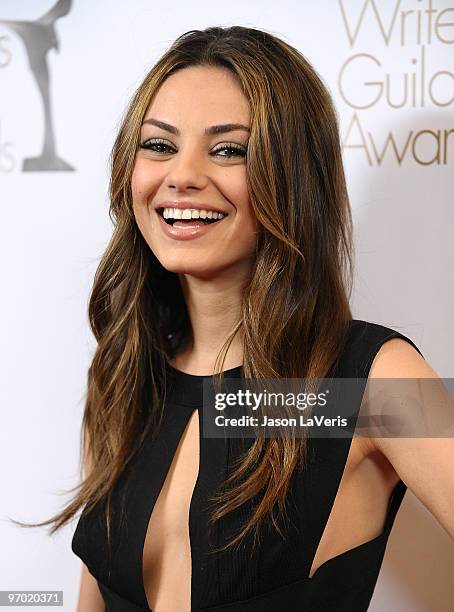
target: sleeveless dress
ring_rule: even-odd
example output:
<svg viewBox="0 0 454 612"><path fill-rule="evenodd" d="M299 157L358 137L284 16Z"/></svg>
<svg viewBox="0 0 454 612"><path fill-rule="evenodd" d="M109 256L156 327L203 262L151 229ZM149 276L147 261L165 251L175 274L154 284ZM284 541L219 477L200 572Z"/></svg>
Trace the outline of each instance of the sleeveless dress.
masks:
<svg viewBox="0 0 454 612"><path fill-rule="evenodd" d="M72 550L87 566L91 574L96 578L108 612L149 612L142 574L143 550L149 520L181 437L194 410L199 409L199 471L190 504L189 531L191 554L191 611L251 612L362 612L367 610L377 581L387 542L395 517L407 488L400 479L392 493L383 530L377 537L326 561L309 577L311 567L338 490L351 444L351 437L335 438L309 438L310 461L305 469L295 471L290 490L286 522L279 525L285 530L285 538L280 537L270 521L262 525L260 543L252 552L252 537L246 536L240 545L217 554L208 554L209 544L206 533L207 519L211 512L205 502L215 492L231 470L235 457L254 439L236 438L203 438L202 433L202 396L204 377L184 373L167 364L168 384L164 418L158 436L152 441L147 439L141 450L123 472L113 492L112 556L108 552L102 499L88 514L80 516L72 541ZM353 318L339 361L329 376L340 378L363 378L365 386L373 359L384 342L393 338L402 338L422 354L410 339L389 327ZM213 531L217 547L229 540L245 522L251 508L246 504L216 522ZM225 377L239 378L241 367L223 371ZM352 412L357 417L361 401ZM124 513L115 512L124 503Z"/></svg>

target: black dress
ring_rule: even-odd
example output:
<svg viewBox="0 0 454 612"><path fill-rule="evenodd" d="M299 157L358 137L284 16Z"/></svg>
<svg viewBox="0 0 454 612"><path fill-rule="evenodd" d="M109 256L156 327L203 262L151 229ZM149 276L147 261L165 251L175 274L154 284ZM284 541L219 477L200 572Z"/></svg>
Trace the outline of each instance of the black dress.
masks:
<svg viewBox="0 0 454 612"><path fill-rule="evenodd" d="M204 503L216 491L230 470L237 453L253 442L251 438L236 439L206 438L200 435L199 472L191 500L189 516L192 573L191 580L191 610L242 612L363 612L368 608L380 570L389 534L407 487L400 479L392 493L383 531L373 539L326 561L309 577L310 569L338 490L351 443L351 437L333 438L309 438L311 460L307 469L295 472L290 493L286 520L281 525L287 534L283 540L270 522L262 526L260 544L251 555L252 537L246 536L241 545L215 555L207 553L206 521L211 512ZM114 491L114 511L123 502L125 515L115 514L112 529L113 555L109 558L103 514L103 500L88 514L79 519L72 542L72 551L81 558L97 581L108 612L137 612L149 610L142 577L143 548L149 520L181 436L193 411L199 408L199 431L202 432L201 409L204 377L184 373L168 365L169 380L164 422L157 438L146 442L142 450L124 471ZM410 339L395 330L362 320L352 320L341 358L331 376L339 378L367 378L373 359L383 343L392 338L403 338L421 352ZM247 505L225 516L215 524L216 544L226 543L244 524L250 509ZM241 377L241 367L225 370L225 377Z"/></svg>

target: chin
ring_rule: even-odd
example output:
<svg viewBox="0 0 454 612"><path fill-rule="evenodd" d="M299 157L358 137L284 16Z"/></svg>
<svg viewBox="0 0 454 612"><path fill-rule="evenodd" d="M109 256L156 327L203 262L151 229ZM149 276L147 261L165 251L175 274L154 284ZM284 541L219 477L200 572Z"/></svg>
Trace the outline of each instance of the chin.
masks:
<svg viewBox="0 0 454 612"><path fill-rule="evenodd" d="M164 268L170 272L181 274L185 274L206 279L215 277L222 272L222 268L215 264L211 266L207 265L207 262L190 262L187 257L185 260L178 258L173 259L169 258L161 260L161 263Z"/></svg>
<svg viewBox="0 0 454 612"><path fill-rule="evenodd" d="M220 277L221 275L230 274L234 271L235 267L230 264L219 265L219 261L215 262L210 266L206 259L198 262L189 262L186 257L186 261L168 260L161 262L164 268L170 272L173 272L177 274L184 274L205 280L215 279Z"/></svg>

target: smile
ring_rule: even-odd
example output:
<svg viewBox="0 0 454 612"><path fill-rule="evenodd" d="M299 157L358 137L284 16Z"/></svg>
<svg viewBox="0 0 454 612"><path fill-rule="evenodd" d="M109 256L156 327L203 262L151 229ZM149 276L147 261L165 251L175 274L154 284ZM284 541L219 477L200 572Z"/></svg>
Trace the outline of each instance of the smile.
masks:
<svg viewBox="0 0 454 612"><path fill-rule="evenodd" d="M228 217L228 214L209 210L189 209L162 208L155 210L159 217L160 225L165 235L173 239L180 240L187 240L200 237L212 231Z"/></svg>
<svg viewBox="0 0 454 612"><path fill-rule="evenodd" d="M162 209L158 209L158 214L160 214L168 224L173 225L177 221L190 222L194 219L200 219L203 223L208 224L214 223L226 216L224 213L210 210L196 209L160 208Z"/></svg>

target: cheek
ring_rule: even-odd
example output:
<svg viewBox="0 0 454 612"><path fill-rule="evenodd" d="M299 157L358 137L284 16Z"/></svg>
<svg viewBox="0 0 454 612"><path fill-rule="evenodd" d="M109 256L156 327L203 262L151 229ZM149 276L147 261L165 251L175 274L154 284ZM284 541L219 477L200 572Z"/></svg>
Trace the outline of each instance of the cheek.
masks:
<svg viewBox="0 0 454 612"><path fill-rule="evenodd" d="M147 175L144 170L143 166L140 162L136 162L134 168L131 179L131 189L134 202L137 206L143 202L144 195L146 199L147 187L147 183L149 182L149 178L147 182Z"/></svg>
<svg viewBox="0 0 454 612"><path fill-rule="evenodd" d="M248 234L256 234L259 230L260 224L256 216L248 195L246 192L243 196L244 208L244 214L243 216L245 228Z"/></svg>
<svg viewBox="0 0 454 612"><path fill-rule="evenodd" d="M258 239L260 224L255 215L252 206L248 200L243 202L243 213L241 216L241 222L237 238L237 245L242 254L248 256L255 252L256 244Z"/></svg>
<svg viewBox="0 0 454 612"><path fill-rule="evenodd" d="M139 204L143 204L150 200L159 186L162 180L162 178L156 170L145 160L136 159L131 179L131 189L134 200Z"/></svg>
<svg viewBox="0 0 454 612"><path fill-rule="evenodd" d="M149 178L147 179L147 174L145 173L142 165L136 162L131 178L131 187L133 211L136 222L142 234L146 239L146 222L148 215L148 208L147 204L149 196Z"/></svg>

